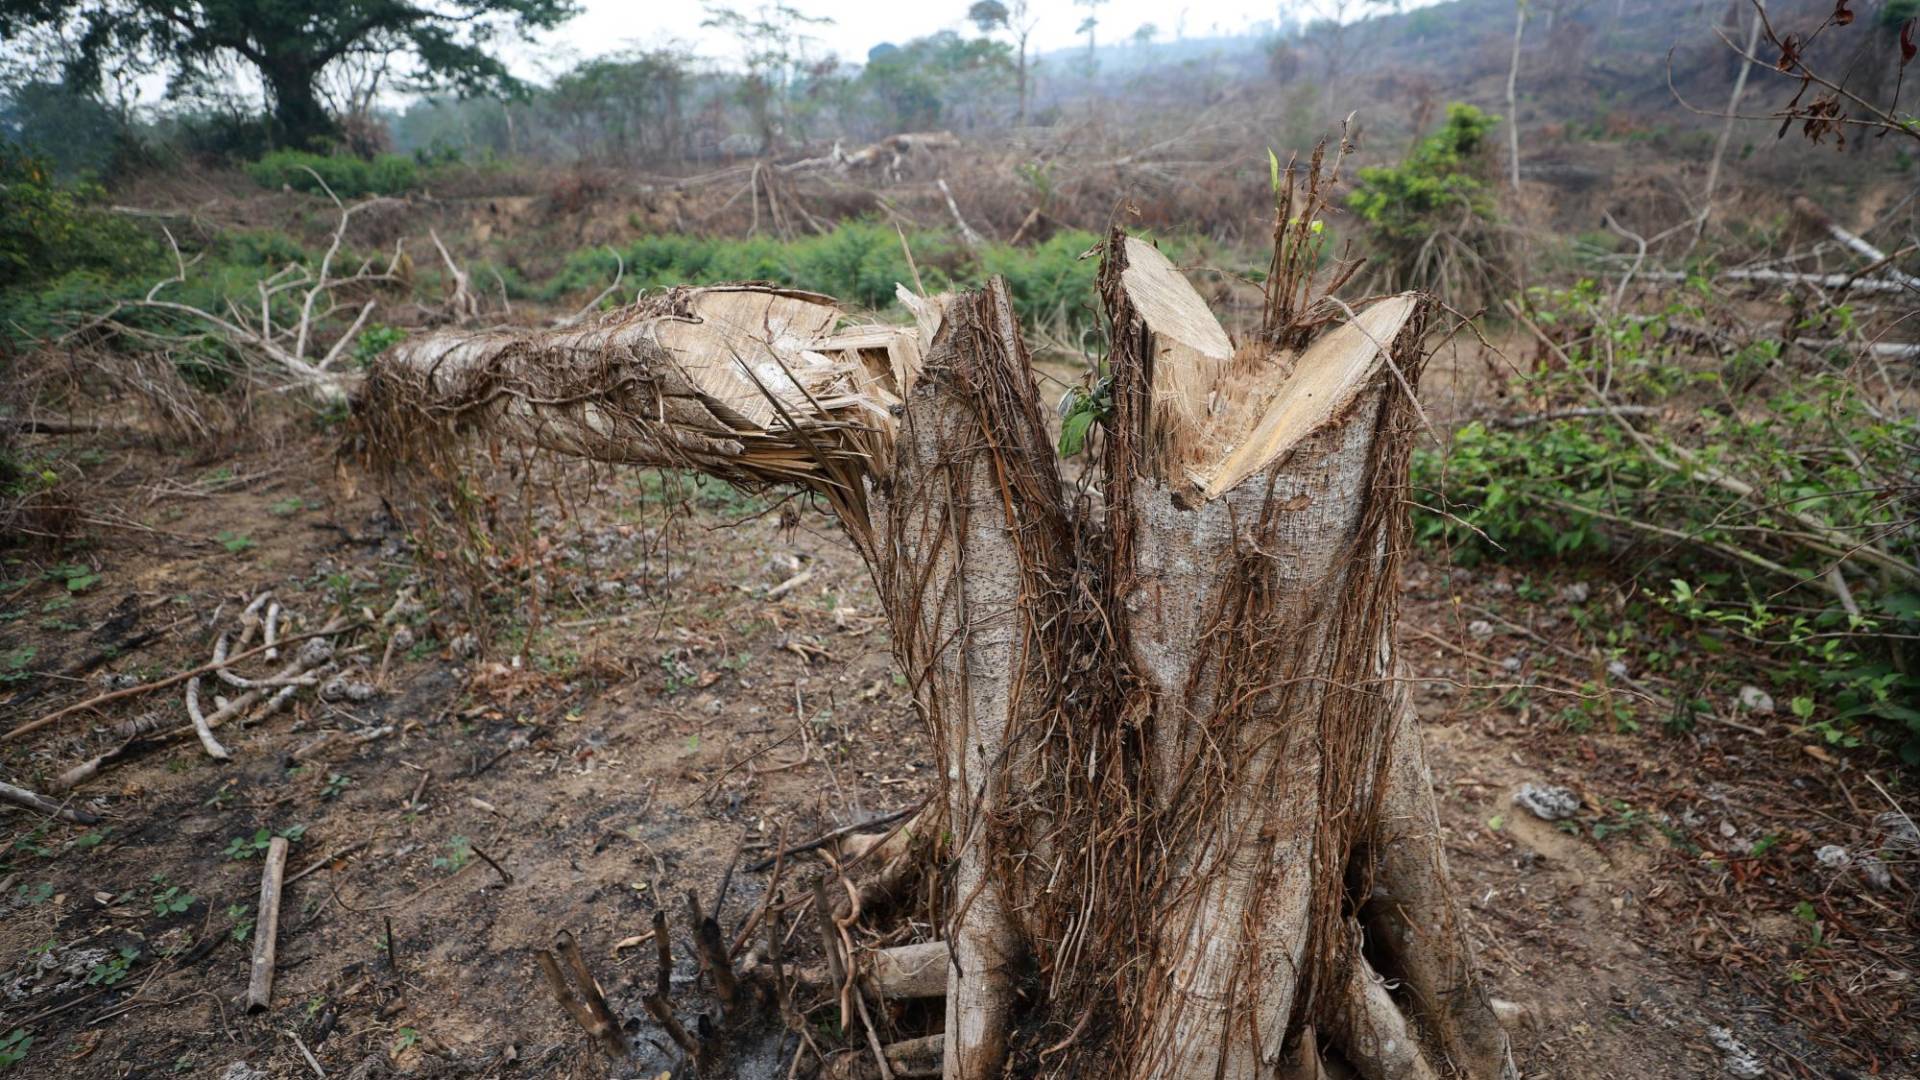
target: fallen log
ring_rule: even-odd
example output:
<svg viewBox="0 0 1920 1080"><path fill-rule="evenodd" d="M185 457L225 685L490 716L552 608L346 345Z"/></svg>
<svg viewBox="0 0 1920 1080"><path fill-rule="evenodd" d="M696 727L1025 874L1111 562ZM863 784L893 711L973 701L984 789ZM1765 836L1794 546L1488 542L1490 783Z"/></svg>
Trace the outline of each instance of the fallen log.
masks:
<svg viewBox="0 0 1920 1080"><path fill-rule="evenodd" d="M1723 270L1714 275L1716 280L1769 284L1814 286L1822 289L1881 294L1906 294L1920 289L1920 284L1840 273L1794 272L1768 269ZM1649 271L1638 275L1647 280L1669 282L1689 281L1692 275L1675 271Z"/></svg>
<svg viewBox="0 0 1920 1080"><path fill-rule="evenodd" d="M919 999L943 997L947 991L950 952L945 942L935 941L874 950L859 956L862 985L874 996L884 999Z"/></svg>
<svg viewBox="0 0 1920 1080"><path fill-rule="evenodd" d="M1920 290L1920 276L1909 274L1892 265L1892 257L1859 236L1842 227L1823 209L1803 195L1795 195L1791 204L1795 210L1826 231L1835 240L1851 251L1868 261L1870 265L1861 273L1876 275L1909 289Z"/></svg>

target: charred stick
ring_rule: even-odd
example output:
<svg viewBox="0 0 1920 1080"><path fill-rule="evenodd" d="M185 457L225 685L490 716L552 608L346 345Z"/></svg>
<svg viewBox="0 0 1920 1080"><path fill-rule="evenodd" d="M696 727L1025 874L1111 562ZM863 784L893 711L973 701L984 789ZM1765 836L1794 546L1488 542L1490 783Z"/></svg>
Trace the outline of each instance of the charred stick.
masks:
<svg viewBox="0 0 1920 1080"><path fill-rule="evenodd" d="M469 844L469 849L487 864L501 877L503 884L510 885L514 882L513 876L508 872L496 861L477 846Z"/></svg>
<svg viewBox="0 0 1920 1080"><path fill-rule="evenodd" d="M700 1045L674 1015L669 1001L673 963L664 910L656 910L653 916L653 936L657 949L657 978L654 992L646 996L643 1002L649 1013L698 1067L701 1058Z"/></svg>
<svg viewBox="0 0 1920 1080"><path fill-rule="evenodd" d="M588 1032L597 1038L610 1055L621 1058L628 1054L629 1048L619 1021L613 1014L597 981L591 973L576 941L569 931L562 930L556 937L556 947L573 977L593 1022Z"/></svg>
<svg viewBox="0 0 1920 1080"><path fill-rule="evenodd" d="M687 899L694 930L695 953L701 970L706 974L722 1004L723 1014L731 1014L738 1004L739 987L727 948L723 940L717 920L701 912L696 895L689 889Z"/></svg>

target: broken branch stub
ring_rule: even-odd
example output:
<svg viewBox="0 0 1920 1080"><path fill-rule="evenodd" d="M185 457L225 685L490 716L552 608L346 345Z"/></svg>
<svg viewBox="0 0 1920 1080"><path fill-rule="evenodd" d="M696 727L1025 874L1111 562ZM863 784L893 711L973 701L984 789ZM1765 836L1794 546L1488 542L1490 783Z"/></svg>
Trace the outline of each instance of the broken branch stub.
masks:
<svg viewBox="0 0 1920 1080"><path fill-rule="evenodd" d="M545 333L447 331L414 339L395 347L373 368L355 410L375 456L402 457L425 452L471 431L604 462L693 469L749 487L793 483L819 490L853 524L864 511L861 477L886 468L897 427L895 411L918 375L924 331L877 324L843 326L841 310L825 296L768 286L725 285L671 290L585 324Z"/></svg>

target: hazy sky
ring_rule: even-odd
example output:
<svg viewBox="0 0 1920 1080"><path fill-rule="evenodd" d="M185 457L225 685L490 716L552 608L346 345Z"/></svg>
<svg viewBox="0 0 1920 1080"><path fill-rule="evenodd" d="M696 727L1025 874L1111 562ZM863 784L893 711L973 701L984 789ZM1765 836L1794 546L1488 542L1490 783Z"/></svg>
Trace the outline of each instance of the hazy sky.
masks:
<svg viewBox="0 0 1920 1080"><path fill-rule="evenodd" d="M584 0L582 14L540 42L521 44L507 50L518 74L535 78L555 73L579 59L631 47L648 47L678 40L709 59L730 63L738 57L737 45L723 33L700 27L706 11L699 0L641 3L626 0ZM971 0L788 0L791 5L810 15L830 17L834 22L810 28L820 53L832 52L849 61L864 62L868 48L882 42L899 42L945 29L973 29L963 18ZM1177 0L1110 0L1098 9L1100 42L1114 42L1130 37L1139 26L1150 21L1158 27L1161 40L1171 40L1183 19L1187 37L1242 31L1252 23L1275 18L1277 4L1245 0L1181 3ZM1034 0L1028 19L1036 22L1031 45L1043 52L1084 42L1075 32L1088 10L1067 0ZM757 7L757 0L737 0L736 6L746 11Z"/></svg>

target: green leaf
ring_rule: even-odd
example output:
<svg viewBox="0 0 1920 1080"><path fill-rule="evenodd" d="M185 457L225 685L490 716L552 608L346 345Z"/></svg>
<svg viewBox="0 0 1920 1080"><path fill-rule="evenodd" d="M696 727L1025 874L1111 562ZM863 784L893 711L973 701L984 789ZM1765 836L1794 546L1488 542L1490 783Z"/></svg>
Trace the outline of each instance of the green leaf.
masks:
<svg viewBox="0 0 1920 1080"><path fill-rule="evenodd" d="M1089 409L1082 409L1074 412L1064 419L1059 442L1059 450L1062 455L1069 457L1079 454L1085 447L1088 433L1095 418L1093 411Z"/></svg>

